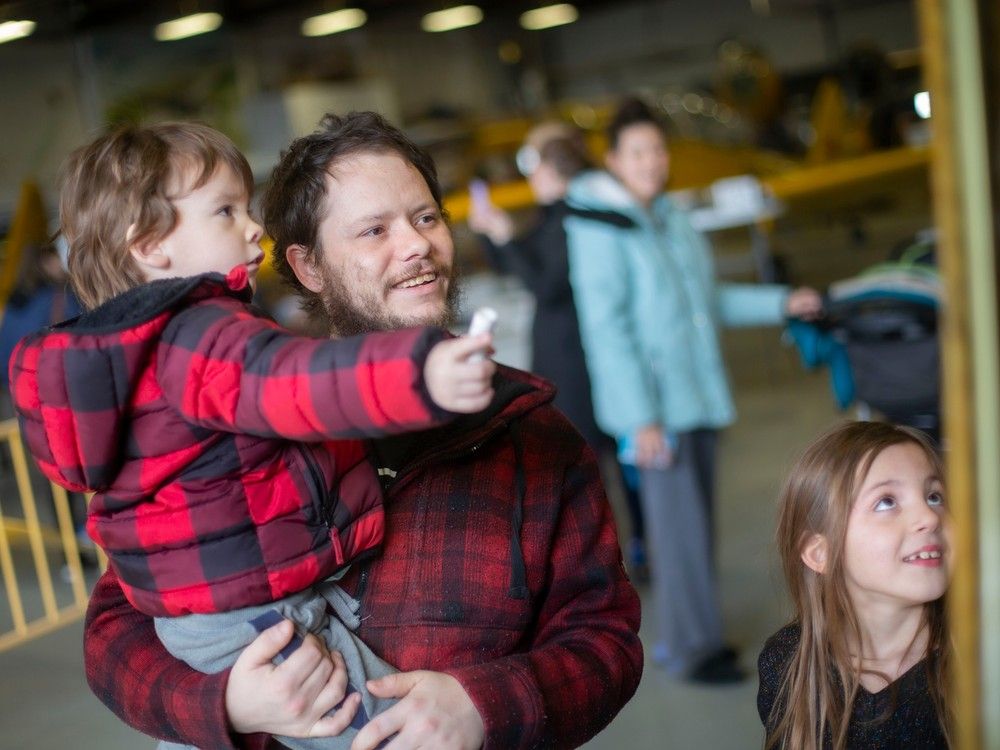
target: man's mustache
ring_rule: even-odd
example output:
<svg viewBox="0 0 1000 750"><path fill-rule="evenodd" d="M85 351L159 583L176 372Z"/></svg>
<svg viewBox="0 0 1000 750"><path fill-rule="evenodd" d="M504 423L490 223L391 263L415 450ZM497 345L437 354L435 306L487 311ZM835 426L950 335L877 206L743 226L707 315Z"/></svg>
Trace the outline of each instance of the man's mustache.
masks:
<svg viewBox="0 0 1000 750"><path fill-rule="evenodd" d="M430 260L412 262L406 266L394 277L386 282L386 288L390 289L408 280L430 273L434 273L440 278L450 278L451 274L451 266L443 266Z"/></svg>

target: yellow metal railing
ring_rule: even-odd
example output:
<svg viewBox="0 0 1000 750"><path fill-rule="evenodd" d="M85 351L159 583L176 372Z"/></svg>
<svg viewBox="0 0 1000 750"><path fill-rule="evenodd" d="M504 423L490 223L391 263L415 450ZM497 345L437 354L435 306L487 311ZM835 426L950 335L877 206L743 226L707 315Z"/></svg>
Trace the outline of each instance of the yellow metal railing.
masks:
<svg viewBox="0 0 1000 750"><path fill-rule="evenodd" d="M23 517L9 516L0 497L0 570L9 608L11 626L9 630L0 630L0 653L30 639L53 631L82 617L86 609L88 594L80 552L73 524L68 495L64 489L56 485L51 485L57 527L42 526L23 444L16 420L0 421L0 443L7 443ZM20 577L15 562L14 550L25 544L30 551L43 613L39 616L29 617L24 606L23 589L33 584L22 569ZM69 586L70 604L59 606L56 586L49 560L50 550L61 552L65 559L68 582L58 581L61 588ZM106 558L98 554L101 570L106 566Z"/></svg>

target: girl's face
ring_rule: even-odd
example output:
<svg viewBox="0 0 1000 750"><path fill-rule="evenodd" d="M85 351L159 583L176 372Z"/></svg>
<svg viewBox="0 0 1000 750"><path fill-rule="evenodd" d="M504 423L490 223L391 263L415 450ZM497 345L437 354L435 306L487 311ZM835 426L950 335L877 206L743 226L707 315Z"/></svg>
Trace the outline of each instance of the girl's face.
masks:
<svg viewBox="0 0 1000 750"><path fill-rule="evenodd" d="M619 134L616 147L606 155L606 163L611 172L640 204L648 206L664 189L669 173L669 154L664 136L658 127L651 123L637 123L624 128Z"/></svg>
<svg viewBox="0 0 1000 750"><path fill-rule="evenodd" d="M944 503L943 484L921 447L909 442L890 446L876 456L855 500L848 519L844 552L844 567L848 592L859 613L876 608L903 608L922 605L940 598L947 588L950 569L950 527L948 513Z"/></svg>

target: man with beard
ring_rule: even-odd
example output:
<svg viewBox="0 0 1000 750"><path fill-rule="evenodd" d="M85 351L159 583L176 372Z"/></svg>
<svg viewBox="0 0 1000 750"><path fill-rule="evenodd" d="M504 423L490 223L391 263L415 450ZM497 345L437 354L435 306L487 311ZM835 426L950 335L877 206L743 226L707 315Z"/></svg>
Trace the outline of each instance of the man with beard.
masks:
<svg viewBox="0 0 1000 750"><path fill-rule="evenodd" d="M635 691L642 671L638 599L624 573L614 525L592 451L551 403L552 386L526 373L499 367L493 403L482 413L459 418L446 427L375 442L371 448L385 491L386 536L380 556L353 567L342 581L362 641L401 672L368 685L372 693L400 701L368 723L355 739L352 750L371 750L390 737L392 749L577 747L606 726ZM303 297L305 311L335 336L451 321L455 293L452 238L441 212L441 194L433 162L400 132L371 112L324 118L321 131L294 141L277 166L263 200L264 222L275 241L274 265ZM169 657L152 635L152 621L129 606L110 571L97 583L86 622L85 653L88 681L99 698L128 724L151 735L206 748L274 747L267 733L318 737L331 733L328 712L342 696L344 676L312 638L278 666L270 663L293 635L287 622L264 632L228 672L206 676Z"/></svg>

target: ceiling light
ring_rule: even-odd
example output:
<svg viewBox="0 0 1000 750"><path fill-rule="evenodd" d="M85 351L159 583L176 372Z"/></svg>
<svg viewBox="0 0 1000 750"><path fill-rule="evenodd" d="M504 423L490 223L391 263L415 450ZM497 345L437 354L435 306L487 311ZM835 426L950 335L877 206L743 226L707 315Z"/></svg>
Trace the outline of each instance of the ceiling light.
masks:
<svg viewBox="0 0 1000 750"><path fill-rule="evenodd" d="M913 102L915 111L920 118L925 119L929 119L931 116L931 103L930 96L928 91L921 91L914 95Z"/></svg>
<svg viewBox="0 0 1000 750"><path fill-rule="evenodd" d="M301 33L305 36L313 37L329 35L342 32L360 27L366 23L367 15L363 10L356 8L346 8L311 17L302 22Z"/></svg>
<svg viewBox="0 0 1000 750"><path fill-rule="evenodd" d="M154 32L154 37L159 41L173 41L213 31L221 25L223 19L220 14L212 12L203 12L177 18L157 25Z"/></svg>
<svg viewBox="0 0 1000 750"><path fill-rule="evenodd" d="M479 7L472 5L462 5L443 10L426 14L421 21L421 28L428 32L442 32L475 25L483 20L483 12Z"/></svg>
<svg viewBox="0 0 1000 750"><path fill-rule="evenodd" d="M0 43L3 43L26 37L33 33L37 22L29 20L18 20L16 21L7 21L0 23Z"/></svg>
<svg viewBox="0 0 1000 750"><path fill-rule="evenodd" d="M539 30L572 23L578 19L578 11L572 4L560 3L531 10L524 13L520 16L520 25L527 30Z"/></svg>

